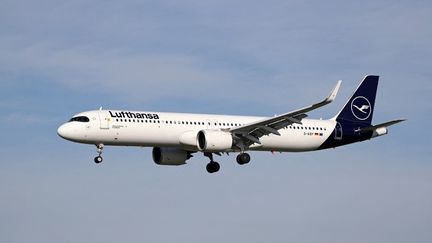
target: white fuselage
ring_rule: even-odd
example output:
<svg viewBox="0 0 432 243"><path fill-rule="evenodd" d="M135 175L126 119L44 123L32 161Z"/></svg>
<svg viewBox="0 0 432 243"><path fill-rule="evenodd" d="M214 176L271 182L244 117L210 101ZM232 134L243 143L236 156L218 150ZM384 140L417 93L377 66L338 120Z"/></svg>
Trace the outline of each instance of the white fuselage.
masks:
<svg viewBox="0 0 432 243"><path fill-rule="evenodd" d="M220 167L219 163L214 161L213 154L237 152L236 162L241 165L248 164L251 156L245 152L249 150L266 151L293 152L311 151L337 147L363 141L387 134L387 127L403 121L403 119L394 120L376 125L372 125L372 118L379 76L373 75L367 75L360 83L357 89L336 116L329 120L318 120L306 119L307 113L331 103L335 98L342 81L338 82L327 97L319 102L295 110L271 117L219 115L155 112L126 111L110 110L99 110L84 112L73 116L70 120L59 127L58 134L65 139L76 142L96 145L98 155L94 159L95 164L104 161L101 155L104 145L153 147L152 156L155 163L161 165L182 165L197 152L202 152L210 161L206 166L207 172L212 173L219 171Z"/></svg>
<svg viewBox="0 0 432 243"><path fill-rule="evenodd" d="M266 117L198 114L153 112L146 112L106 110L98 110L80 113L73 117L87 117L90 121L71 121L64 124L58 129L58 134L64 138L76 142L91 144L98 144L124 146L163 147L174 147L197 152L197 148L193 146L196 140L196 136L199 131L208 129L219 130L229 129L265 119ZM254 144L250 146L249 150L294 152L315 150L321 146L332 133L336 125L336 120L321 120L303 119L301 124L294 124L279 130L280 136L271 134L260 139L261 144Z"/></svg>

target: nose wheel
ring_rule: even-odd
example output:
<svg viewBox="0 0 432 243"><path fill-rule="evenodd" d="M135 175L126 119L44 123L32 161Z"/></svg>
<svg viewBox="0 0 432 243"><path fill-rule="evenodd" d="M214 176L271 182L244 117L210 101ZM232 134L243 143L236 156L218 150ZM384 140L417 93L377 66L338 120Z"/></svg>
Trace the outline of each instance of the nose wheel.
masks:
<svg viewBox="0 0 432 243"><path fill-rule="evenodd" d="M102 156L101 156L104 146L103 144L98 144L96 145L97 149L98 157L97 155L94 159L94 162L97 164L101 163L103 160Z"/></svg>
<svg viewBox="0 0 432 243"><path fill-rule="evenodd" d="M98 164L102 162L103 160L104 159L100 156L96 156L94 159L94 162Z"/></svg>

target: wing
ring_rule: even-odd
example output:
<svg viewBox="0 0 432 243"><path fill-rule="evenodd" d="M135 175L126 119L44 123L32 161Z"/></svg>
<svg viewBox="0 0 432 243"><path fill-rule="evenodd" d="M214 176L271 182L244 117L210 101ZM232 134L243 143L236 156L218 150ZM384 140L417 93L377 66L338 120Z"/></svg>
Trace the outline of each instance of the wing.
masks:
<svg viewBox="0 0 432 243"><path fill-rule="evenodd" d="M335 98L341 85L341 81L338 81L336 85L328 96L322 101L318 103L293 111L280 115L270 118L251 123L238 127L233 128L229 130L232 133L235 140L243 143L242 147L251 145L255 143L260 144L259 138L265 135L273 134L280 135L279 130L288 126L294 123L302 124L301 120L306 117L307 117L306 113L315 109L319 108L332 102Z"/></svg>

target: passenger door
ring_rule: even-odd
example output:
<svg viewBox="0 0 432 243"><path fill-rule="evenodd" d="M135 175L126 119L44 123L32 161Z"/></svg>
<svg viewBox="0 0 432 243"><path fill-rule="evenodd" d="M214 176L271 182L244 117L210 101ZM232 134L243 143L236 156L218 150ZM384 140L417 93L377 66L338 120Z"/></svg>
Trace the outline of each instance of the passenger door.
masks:
<svg viewBox="0 0 432 243"><path fill-rule="evenodd" d="M335 128L335 137L333 137L337 140L342 140L343 136L343 131L342 126L338 121Z"/></svg>
<svg viewBox="0 0 432 243"><path fill-rule="evenodd" d="M100 129L109 129L109 125L110 121L111 118L108 116L108 112L104 110L99 110L98 113L100 125Z"/></svg>

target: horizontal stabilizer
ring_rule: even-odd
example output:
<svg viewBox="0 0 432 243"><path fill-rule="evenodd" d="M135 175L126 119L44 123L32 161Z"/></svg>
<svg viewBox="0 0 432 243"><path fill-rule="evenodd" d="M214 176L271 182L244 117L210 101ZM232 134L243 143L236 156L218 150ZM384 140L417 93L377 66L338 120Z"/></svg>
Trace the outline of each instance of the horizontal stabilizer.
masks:
<svg viewBox="0 0 432 243"><path fill-rule="evenodd" d="M375 131L377 129L381 128L385 128L404 121L407 119L397 119L399 120L395 120L387 122L372 126L368 127L362 128L359 130L360 132Z"/></svg>

